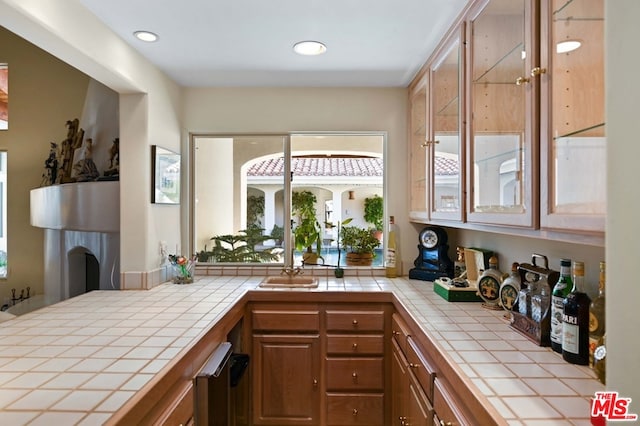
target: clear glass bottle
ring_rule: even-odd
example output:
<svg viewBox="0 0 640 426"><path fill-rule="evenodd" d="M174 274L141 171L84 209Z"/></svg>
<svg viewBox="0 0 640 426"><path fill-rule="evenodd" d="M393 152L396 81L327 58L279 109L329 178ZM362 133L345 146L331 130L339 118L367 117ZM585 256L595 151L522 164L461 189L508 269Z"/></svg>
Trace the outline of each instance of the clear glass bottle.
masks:
<svg viewBox="0 0 640 426"><path fill-rule="evenodd" d="M599 289L598 295L592 302L590 306L589 319L589 351L590 365L593 365L593 358L595 349L605 333L605 291L606 269L605 263L603 260L600 264Z"/></svg>
<svg viewBox="0 0 640 426"><path fill-rule="evenodd" d="M550 306L550 288L546 279L547 278L541 278L537 283L537 290L531 297L531 318L536 322L540 323L547 313Z"/></svg>
<svg viewBox="0 0 640 426"><path fill-rule="evenodd" d="M571 259L562 259L560 263L560 274L557 282L553 287L551 299L551 325L550 336L552 349L558 353L562 353L562 340L563 318L563 304L564 300L572 290L573 284L571 277Z"/></svg>
<svg viewBox="0 0 640 426"><path fill-rule="evenodd" d="M389 216L389 226L387 238L387 243L385 268L385 276L388 278L393 278L397 277L397 246L395 225L394 216Z"/></svg>
<svg viewBox="0 0 640 426"><path fill-rule="evenodd" d="M573 267L573 289L565 299L563 303L562 354L565 361L575 364L584 365L589 365L589 308L591 301L589 297L584 291L584 264L581 262L574 262Z"/></svg>

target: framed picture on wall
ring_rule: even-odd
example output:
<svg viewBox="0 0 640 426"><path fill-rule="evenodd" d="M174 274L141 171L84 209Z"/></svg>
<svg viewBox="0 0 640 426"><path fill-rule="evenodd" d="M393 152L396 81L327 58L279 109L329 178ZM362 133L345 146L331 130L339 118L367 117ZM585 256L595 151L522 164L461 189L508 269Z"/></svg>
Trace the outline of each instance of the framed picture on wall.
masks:
<svg viewBox="0 0 640 426"><path fill-rule="evenodd" d="M151 193L152 197L151 202L157 204L180 204L180 166L181 158L180 154L174 152L156 145L152 145L152 184Z"/></svg>
<svg viewBox="0 0 640 426"><path fill-rule="evenodd" d="M8 104L9 100L8 89L8 65L5 63L0 63L0 130L8 130Z"/></svg>

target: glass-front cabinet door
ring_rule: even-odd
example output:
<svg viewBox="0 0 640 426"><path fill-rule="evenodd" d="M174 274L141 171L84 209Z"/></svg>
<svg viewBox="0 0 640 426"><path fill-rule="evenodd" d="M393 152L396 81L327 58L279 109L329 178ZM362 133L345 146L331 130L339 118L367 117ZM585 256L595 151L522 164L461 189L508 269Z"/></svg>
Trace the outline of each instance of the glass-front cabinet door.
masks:
<svg viewBox="0 0 640 426"><path fill-rule="evenodd" d="M430 135L427 141L427 145L429 164L429 202L431 219L441 219L462 220L462 213L464 209L462 186L463 178L463 152L462 146L463 137L462 114L464 94L462 88L463 52L461 40L463 34L461 26L454 34L437 55L430 69L431 74L430 107Z"/></svg>
<svg viewBox="0 0 640 426"><path fill-rule="evenodd" d="M542 65L548 72L541 76L541 179L548 184L541 186L541 227L603 232L606 210L606 156L604 62L604 0L549 0L542 5L541 16L543 42L541 48Z"/></svg>
<svg viewBox="0 0 640 426"><path fill-rule="evenodd" d="M410 173L410 207L409 215L411 220L422 222L428 220L427 199L427 153L426 149L427 133L427 103L428 75L426 72L409 90L409 104L410 114L409 131L410 157L409 161Z"/></svg>
<svg viewBox="0 0 640 426"><path fill-rule="evenodd" d="M488 0L480 6L468 22L468 33L467 38L470 42L469 89L469 130L470 134L468 148L468 212L467 217L469 222L534 227L538 207L534 193L536 182L532 174L538 165L533 143L537 122L534 110L535 91L538 85L536 77L531 77L531 72L536 60L533 42L533 20L531 2L527 0Z"/></svg>

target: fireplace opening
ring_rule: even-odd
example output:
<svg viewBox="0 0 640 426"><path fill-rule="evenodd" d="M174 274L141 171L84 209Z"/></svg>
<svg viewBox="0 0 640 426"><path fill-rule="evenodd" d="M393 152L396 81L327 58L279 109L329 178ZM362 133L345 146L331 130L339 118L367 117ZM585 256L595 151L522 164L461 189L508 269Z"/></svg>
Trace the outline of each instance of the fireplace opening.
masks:
<svg viewBox="0 0 640 426"><path fill-rule="evenodd" d="M77 247L69 251L68 256L69 286L69 298L92 291L100 289L100 265L96 257L90 251L83 247Z"/></svg>

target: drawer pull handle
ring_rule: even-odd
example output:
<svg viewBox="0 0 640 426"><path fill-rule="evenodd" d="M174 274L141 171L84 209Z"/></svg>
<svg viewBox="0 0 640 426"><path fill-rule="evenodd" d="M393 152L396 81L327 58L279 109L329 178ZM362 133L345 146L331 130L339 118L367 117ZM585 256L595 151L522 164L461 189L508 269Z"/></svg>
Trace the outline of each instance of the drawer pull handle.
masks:
<svg viewBox="0 0 640 426"><path fill-rule="evenodd" d="M317 387L318 385L318 381L317 379L313 379L313 383L312 381L314 387Z"/></svg>
<svg viewBox="0 0 640 426"><path fill-rule="evenodd" d="M416 369L420 367L420 365L419 364L409 363L409 367L412 368Z"/></svg>
<svg viewBox="0 0 640 426"><path fill-rule="evenodd" d="M358 411L357 409L353 409L353 416L357 416L358 415Z"/></svg>
<svg viewBox="0 0 640 426"><path fill-rule="evenodd" d="M353 372L352 375L353 381L354 383L357 382L358 375L357 372Z"/></svg>
<svg viewBox="0 0 640 426"><path fill-rule="evenodd" d="M357 343L353 343L352 346L352 347L354 351L357 350L358 345Z"/></svg>
<svg viewBox="0 0 640 426"><path fill-rule="evenodd" d="M444 420L440 420L440 425L443 426L453 426L453 423L451 422L445 422Z"/></svg>
<svg viewBox="0 0 640 426"><path fill-rule="evenodd" d="M399 418L400 422L400 426L406 426L406 417L404 416L400 416Z"/></svg>
<svg viewBox="0 0 640 426"><path fill-rule="evenodd" d="M400 332L395 330L393 330L392 333L395 337L396 336L400 335Z"/></svg>
<svg viewBox="0 0 640 426"><path fill-rule="evenodd" d="M353 326L358 325L358 320L356 319L355 318L352 322L352 324L355 325Z"/></svg>

